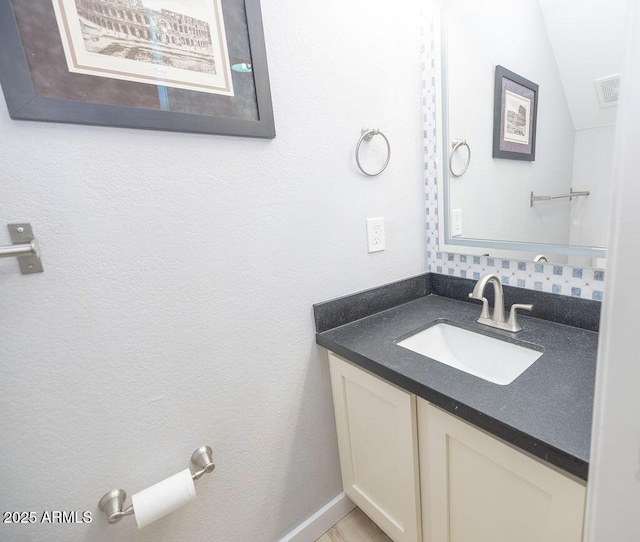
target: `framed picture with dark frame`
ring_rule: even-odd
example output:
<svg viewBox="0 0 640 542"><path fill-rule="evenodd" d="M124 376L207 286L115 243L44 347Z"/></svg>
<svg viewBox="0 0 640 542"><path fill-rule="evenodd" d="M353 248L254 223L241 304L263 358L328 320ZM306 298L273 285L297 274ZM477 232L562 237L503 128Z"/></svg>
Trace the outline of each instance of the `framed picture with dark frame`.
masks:
<svg viewBox="0 0 640 542"><path fill-rule="evenodd" d="M538 107L538 85L498 65L495 70L494 120L493 137L493 158L499 158L516 160L535 161L537 111Z"/></svg>
<svg viewBox="0 0 640 542"><path fill-rule="evenodd" d="M259 0L0 0L0 79L11 118L18 119L266 138L276 137L261 12Z"/></svg>

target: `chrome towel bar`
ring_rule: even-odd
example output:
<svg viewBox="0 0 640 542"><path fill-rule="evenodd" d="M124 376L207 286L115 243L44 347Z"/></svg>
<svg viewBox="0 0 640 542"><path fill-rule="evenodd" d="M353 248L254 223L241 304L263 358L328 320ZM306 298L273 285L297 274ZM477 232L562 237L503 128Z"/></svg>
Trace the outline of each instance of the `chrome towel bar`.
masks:
<svg viewBox="0 0 640 542"><path fill-rule="evenodd" d="M39 255L39 248L36 240L34 237L31 225L28 223L16 223L7 225L13 245L9 246L0 246L0 258L11 257L17 257L22 274L29 274L43 272L43 267Z"/></svg>
<svg viewBox="0 0 640 542"><path fill-rule="evenodd" d="M0 246L0 257L16 257L20 256L24 254L33 254L37 253L37 249L33 241L31 243L27 244L7 246Z"/></svg>
<svg viewBox="0 0 640 542"><path fill-rule="evenodd" d="M570 193L550 196L534 196L533 190L530 195L530 207L532 207L534 202L541 201L548 201L552 200L557 199L569 198L571 202L573 197L584 196L589 196L591 192L587 191L573 191L573 189L570 189Z"/></svg>

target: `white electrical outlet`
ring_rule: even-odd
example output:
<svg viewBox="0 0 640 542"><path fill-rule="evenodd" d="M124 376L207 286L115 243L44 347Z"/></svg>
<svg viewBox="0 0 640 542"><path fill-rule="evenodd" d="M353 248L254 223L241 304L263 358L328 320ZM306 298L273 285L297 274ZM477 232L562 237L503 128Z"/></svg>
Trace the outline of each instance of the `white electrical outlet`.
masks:
<svg viewBox="0 0 640 542"><path fill-rule="evenodd" d="M368 252L370 253L385 250L384 218L370 218L366 220L367 226Z"/></svg>
<svg viewBox="0 0 640 542"><path fill-rule="evenodd" d="M451 234L449 234L453 237L462 235L462 209L453 209L451 215L451 225L450 223Z"/></svg>

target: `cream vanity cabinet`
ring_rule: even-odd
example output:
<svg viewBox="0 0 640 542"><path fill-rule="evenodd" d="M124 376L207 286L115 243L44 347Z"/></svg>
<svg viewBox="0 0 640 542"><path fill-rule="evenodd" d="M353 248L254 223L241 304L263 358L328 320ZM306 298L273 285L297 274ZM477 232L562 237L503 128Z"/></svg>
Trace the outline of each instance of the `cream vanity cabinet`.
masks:
<svg viewBox="0 0 640 542"><path fill-rule="evenodd" d="M342 359L330 352L329 358L341 467L345 493L396 542L581 542L586 489L585 484L502 442L454 416Z"/></svg>
<svg viewBox="0 0 640 542"><path fill-rule="evenodd" d="M417 417L415 396L329 353L330 370L341 468L344 491L366 514L396 542L415 542L421 539L420 502L420 488L418 470Z"/></svg>

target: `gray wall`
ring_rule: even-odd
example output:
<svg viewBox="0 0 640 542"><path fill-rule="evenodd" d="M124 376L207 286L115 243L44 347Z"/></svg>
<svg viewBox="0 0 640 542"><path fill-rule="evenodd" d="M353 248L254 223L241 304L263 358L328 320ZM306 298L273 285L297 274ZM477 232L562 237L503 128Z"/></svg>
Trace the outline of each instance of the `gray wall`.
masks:
<svg viewBox="0 0 640 542"><path fill-rule="evenodd" d="M1 540L110 540L271 541L279 539L341 491L326 359L314 342L311 303L425 271L418 2L305 2L264 0L262 4L278 137L273 141L11 121L0 99L0 215L2 222L31 221L42 246L45 274L21 276L14 259L0 261L0 379L0 509L6 511L89 510L95 514L93 524L0 526ZM203 443L213 446L217 470L197 484L198 501L138 533L131 517L111 527L97 511L97 500L109 489L120 487L134 493L188 466L190 453ZM362 125L378 125L390 139L394 153L388 170L378 178L368 179L356 172L352 155ZM387 250L367 255L365 217L386 218ZM8 234L0 223L0 244L9 244Z"/></svg>

